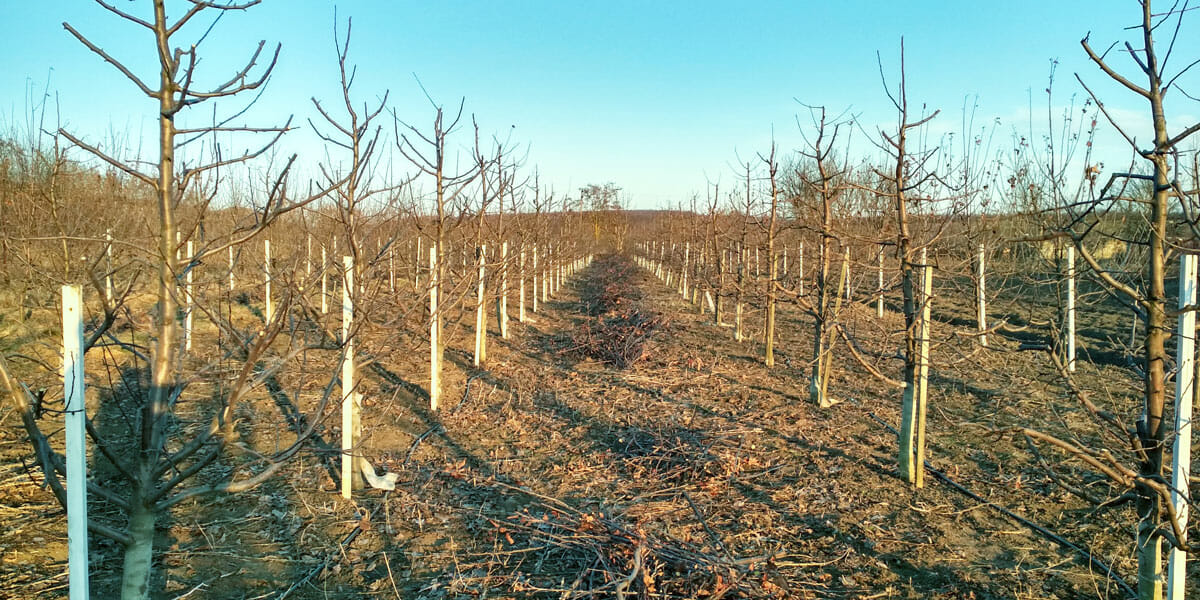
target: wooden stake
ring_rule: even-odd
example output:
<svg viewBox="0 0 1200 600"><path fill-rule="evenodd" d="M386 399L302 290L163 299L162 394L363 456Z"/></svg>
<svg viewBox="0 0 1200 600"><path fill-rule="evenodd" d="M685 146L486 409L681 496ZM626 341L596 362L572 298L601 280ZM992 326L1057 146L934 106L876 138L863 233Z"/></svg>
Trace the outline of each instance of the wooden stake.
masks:
<svg viewBox="0 0 1200 600"><path fill-rule="evenodd" d="M1125 352L1127 359L1130 355L1130 354L1137 346L1137 336L1139 321L1138 313L1135 311L1131 311L1131 332L1130 341Z"/></svg>
<svg viewBox="0 0 1200 600"><path fill-rule="evenodd" d="M188 259L188 263L185 267L185 298L184 331L185 351L192 350L193 340L194 303L193 290L193 266L191 257L194 256L193 251L193 241L188 239L186 252Z"/></svg>
<svg viewBox="0 0 1200 600"><path fill-rule="evenodd" d="M928 391L928 377L930 357L930 327L932 291L932 266L927 263L925 249L922 253L922 292L921 296L922 308L918 333L919 348L918 361L918 380L917 437L914 460L916 470L915 485L918 489L923 487L926 440L926 422Z"/></svg>
<svg viewBox="0 0 1200 600"><path fill-rule="evenodd" d="M508 283L507 279L508 271L507 254L508 246L508 242L502 242L500 250L500 269L499 296L497 301L498 323L502 339L509 339L508 328L507 302L508 300Z"/></svg>
<svg viewBox="0 0 1200 600"><path fill-rule="evenodd" d="M1190 500L1189 488L1192 427L1191 421L1194 396L1196 312L1188 307L1195 306L1197 299L1197 256L1193 254L1182 254L1180 264L1178 307L1180 311L1178 322L1177 366L1175 400L1175 433L1172 457L1172 471L1170 501L1175 513L1177 530L1184 533L1180 542L1186 542L1187 523ZM1187 553L1172 546L1169 552L1167 600L1184 600Z"/></svg>
<svg viewBox="0 0 1200 600"><path fill-rule="evenodd" d="M439 407L441 363L440 340L440 320L438 291L439 287L437 249L435 244L429 248L430 331L430 369L431 377L429 390L430 402L430 410L436 413Z"/></svg>
<svg viewBox="0 0 1200 600"><path fill-rule="evenodd" d="M927 264L927 251L922 249L920 263L912 266L921 269L922 277L920 281L921 289L917 296L918 305L922 310L915 325L918 345L916 372L916 381L905 387L902 405L901 424L899 438L899 468L901 477L920 488L923 484L924 431L926 390L928 367L928 324L932 274L931 267Z"/></svg>
<svg viewBox="0 0 1200 600"><path fill-rule="evenodd" d="M533 274L532 289L532 312L538 313L539 293L539 289L540 273L538 267L538 246L534 243L532 250L532 270Z"/></svg>
<svg viewBox="0 0 1200 600"><path fill-rule="evenodd" d="M68 526L68 564L69 596L71 600L88 600L89 594L88 536L87 531L86 418L83 343L83 313L82 292L80 286L66 285L62 287L63 365L65 433L67 514Z"/></svg>
<svg viewBox="0 0 1200 600"><path fill-rule="evenodd" d="M265 320L268 324L272 322L273 318L273 307L271 277L271 260L270 243L269 239L264 239L265 256L264 269L265 295Z"/></svg>
<svg viewBox="0 0 1200 600"><path fill-rule="evenodd" d="M735 341L741 342L744 338L743 329L743 305L740 301L735 303Z"/></svg>
<svg viewBox="0 0 1200 600"><path fill-rule="evenodd" d="M797 268L798 266L797 287L798 293L803 296L804 292L804 246L802 241L798 246Z"/></svg>
<svg viewBox="0 0 1200 600"><path fill-rule="evenodd" d="M1075 265L1075 250L1074 245L1068 245L1066 249L1067 273L1067 299L1066 324L1067 368L1068 372L1076 372L1076 338L1075 333L1076 309L1075 304L1076 300Z"/></svg>
<svg viewBox="0 0 1200 600"><path fill-rule="evenodd" d="M713 302L712 306L714 318L714 323L718 326L723 325L724 312L723 297L725 285L725 272L728 261L727 250L722 249L717 256L717 285L716 296Z"/></svg>
<svg viewBox="0 0 1200 600"><path fill-rule="evenodd" d="M878 266L877 271L877 287L876 310L877 318L882 318L884 315L884 277L883 268L884 258L883 256L884 250L881 244L878 254L877 259Z"/></svg>
<svg viewBox="0 0 1200 600"><path fill-rule="evenodd" d="M526 279L525 272L526 250L522 242L519 259L519 278L520 282L519 287L519 297L518 302L519 306L518 315L519 322L523 323L526 322Z"/></svg>
<svg viewBox="0 0 1200 600"><path fill-rule="evenodd" d="M767 259L769 269L766 294L766 322L764 327L765 349L764 359L765 365L769 368L774 366L775 315L776 311L774 287L778 276L777 269L777 263L773 255L769 255Z"/></svg>
<svg viewBox="0 0 1200 600"><path fill-rule="evenodd" d="M543 256L545 265L544 263L542 278L542 302L545 303L549 301L550 287L550 271L551 259L553 248L553 244L548 244Z"/></svg>
<svg viewBox="0 0 1200 600"><path fill-rule="evenodd" d="M747 250L743 247L738 250L735 309L735 329L734 333L735 341L741 342L744 338L743 299L745 292L747 259Z"/></svg>
<svg viewBox="0 0 1200 600"><path fill-rule="evenodd" d="M548 244L547 262L546 266L547 272L547 281L549 297L552 298L556 295L557 290L556 285L556 264L559 259L558 254L560 249L556 248L554 244Z"/></svg>
<svg viewBox="0 0 1200 600"><path fill-rule="evenodd" d="M851 274L850 269L851 265L850 256L850 250L848 246L845 250L844 258L844 262L846 269L846 280L844 292L846 301L850 301L852 298Z"/></svg>
<svg viewBox="0 0 1200 600"><path fill-rule="evenodd" d="M105 252L107 265L105 279L105 294L106 302L111 304L114 298L112 277L113 263L112 237L111 233L111 229L107 229L105 236L106 243Z"/></svg>
<svg viewBox="0 0 1200 600"><path fill-rule="evenodd" d="M684 248L683 260L680 272L680 296L686 299L688 298L688 267L690 256L690 241L689 243L685 243Z"/></svg>
<svg viewBox="0 0 1200 600"><path fill-rule="evenodd" d="M341 387L342 392L341 457L341 494L344 499L351 499L354 486L354 446L356 434L355 425L357 418L357 407L355 385L354 345L353 324L353 311L352 292L354 288L354 261L352 256L344 256L342 316L342 337L343 345Z"/></svg>
<svg viewBox="0 0 1200 600"><path fill-rule="evenodd" d="M829 394L829 382L831 378L832 370L834 331L832 324L836 322L841 312L844 294L843 289L848 286L849 266L849 249L846 247L838 278L838 282L832 294L822 291L823 295L834 300L832 308L826 307L814 344L816 357L813 374L810 380L809 394L811 399L821 408L829 408L840 402L832 399ZM828 286L828 279L824 278L825 285Z"/></svg>
<svg viewBox="0 0 1200 600"><path fill-rule="evenodd" d="M485 261L486 245L481 244L477 249L476 256L478 268L477 285L477 297L474 356L473 365L479 368L486 360L486 318L485 295Z"/></svg>
<svg viewBox="0 0 1200 600"><path fill-rule="evenodd" d="M986 305L986 281L985 258L985 249L983 244L979 244L978 248L977 271L977 310L978 328L980 333L979 342L982 347L987 347L988 343L986 332L987 328Z"/></svg>
<svg viewBox="0 0 1200 600"><path fill-rule="evenodd" d="M327 257L326 248L324 244L321 245L321 266L320 270L321 282L321 314L328 314L328 309L327 270Z"/></svg>

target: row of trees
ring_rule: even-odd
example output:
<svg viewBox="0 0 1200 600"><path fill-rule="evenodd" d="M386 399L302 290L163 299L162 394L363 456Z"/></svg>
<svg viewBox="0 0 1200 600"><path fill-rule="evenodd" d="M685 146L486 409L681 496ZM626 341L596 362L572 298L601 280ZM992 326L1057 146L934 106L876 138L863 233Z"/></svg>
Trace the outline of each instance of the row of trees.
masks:
<svg viewBox="0 0 1200 600"><path fill-rule="evenodd" d="M823 408L834 405L828 374L838 366L834 342L843 341L848 359L886 385L903 390L898 461L903 478L921 485L930 317L932 268L977 302L977 327L937 323L986 347L989 332L1017 338L1024 349L1044 349L1073 397L1093 416L1101 435L1052 436L1035 415L1026 426L1006 432L1053 449L1108 477L1110 498L1085 497L1095 502L1137 501L1138 596L1161 598L1164 540L1179 554L1192 551L1184 524L1169 498L1189 498L1187 478L1172 484L1165 472L1166 447L1188 423L1168 424L1171 320L1196 310L1194 306L1171 309L1167 292L1170 259L1197 246L1200 178L1195 155L1182 146L1200 125L1170 126L1165 100L1188 93L1182 87L1195 62L1169 72L1166 67L1189 7L1176 5L1158 14L1143 0L1134 39L1121 47L1136 75L1124 76L1107 52L1096 52L1086 36L1081 48L1102 73L1147 105L1151 132L1136 132L1110 112L1081 75L1077 77L1088 98L1058 119L1051 74L1044 134L1015 135L1012 150L993 150L994 129L969 130L931 143L927 128L941 113L910 108L902 44L897 78L883 85L896 117L893 125L867 133L878 152L875 158L856 163L842 150L848 132L863 127L845 115L831 117L823 107L805 107L805 145L781 168L774 149L738 166L738 190L723 197L717 184L707 192L707 215L697 213L695 204L667 222L643 222L635 233L649 265L686 289L690 279L701 311L708 305L721 325L728 301L734 304L733 336L747 339L742 316L751 301L762 312L761 355L767 368L775 363L774 305L782 299L794 303L813 321L813 348L808 361L810 398ZM1128 367L1143 379L1139 402L1125 407L1132 419L1099 409L1073 380L1076 277L1082 277L1101 295L1127 308L1132 322ZM882 317L883 297L896 293L903 322L899 377L891 375L890 352L870 355L843 316L847 297L873 305ZM1101 122L1117 131L1130 144L1130 166L1103 175L1091 148ZM986 289L986 272L1008 268L1003 280L1045 299L1047 290L1058 313L1048 316L1015 308L1036 303L1009 290ZM1171 35L1164 44L1155 43L1156 31ZM973 111L965 109L963 122L973 123Z"/></svg>
<svg viewBox="0 0 1200 600"><path fill-rule="evenodd" d="M387 94L364 103L355 90L349 24L333 36L340 79L336 108L314 100L310 127L325 142L331 157L306 186L290 158L276 159L271 148L294 126L242 126L237 108L216 122L197 108L260 93L281 55L263 43L227 79L205 90L194 85L203 39L179 44L185 26L201 14L252 9L249 3L191 2L179 17L169 18L165 0L155 0L148 15L125 11L105 2L97 3L130 26L151 33L156 73L141 75L67 24L66 30L155 104L159 144L154 161L130 160L118 151L62 130L26 145L7 143L0 154L4 202L2 268L15 305L45 305L52 283L87 283L95 290L96 317L84 349L121 375L107 383L126 433L105 429L98 414L88 432L112 478L89 482L89 492L116 511L117 519L92 519L88 528L122 544L125 550L123 597L149 595L155 523L172 506L195 497L244 491L269 479L321 433L328 408L358 399L336 366L369 348L349 344L407 318L429 322L430 378L426 392L436 408L448 324L473 311L476 365L485 363L489 307L495 303L500 335L506 335L511 282L534 295L597 247L623 249L626 236L642 241L637 249L673 276L682 293L724 325L733 303L733 336L747 338L748 306L762 309L762 358L769 368L776 360L774 313L777 302L792 301L814 320L807 382L811 399L824 408L836 404L829 374L837 367L838 347L857 365L901 393L900 474L920 486L923 454L924 372L929 369L931 270L959 274L979 299L979 327L957 329L983 344L987 333L1013 334L1041 323L1015 323L1003 294L984 288L984 261L1040 261L1047 267L1024 276L1057 294L1072 295L1077 255L1081 276L1128 308L1144 333L1131 366L1144 379L1132 421L1098 409L1071 383L1071 357L1062 342L1074 314L1069 302L1044 324L1046 353L1074 395L1106 433L1102 446L1094 438L1063 439L1040 430L1037 423L1012 432L1057 449L1109 478L1113 495L1137 500L1139 593L1143 598L1158 598L1162 590L1162 540L1179 551L1191 551L1165 473L1170 319L1195 310L1167 308L1168 263L1173 255L1191 251L1199 232L1196 163L1182 145L1200 126L1168 127L1165 100L1191 68L1165 70L1188 6L1157 13L1142 1L1137 40L1124 46L1137 77L1125 77L1084 38L1084 51L1105 75L1148 104L1154 136L1148 146L1114 118L1084 84L1089 99L1060 126L1048 97L1048 132L1041 144L1020 136L1012 150L996 154L989 136L969 129L953 140L930 143L926 125L939 117L939 112L910 111L902 47L897 79L883 88L895 110L894 124L867 134L878 150L876 158L856 163L841 148L854 120L806 107L805 143L792 162L773 148L739 165L737 190L706 191L706 215L696 199L680 218L633 224L620 209L620 190L613 183L581 189L578 199L557 198L530 173L513 141L485 135L463 104L447 108L431 100L432 123L417 125L388 110ZM18 407L46 481L61 501L67 493L58 477L65 471L43 417L53 402L22 376L15 347L0 356L3 393ZM293 440L271 456L241 451L237 444L236 409L268 388L294 389ZM883 297L898 295L902 319L899 374L886 363L889 354L866 352L845 315L857 298L883 312ZM273 261L306 259L276 297L265 299L263 318L246 320L234 294L206 295L187 284L215 273L237 279L270 272L270 280L285 283ZM1103 178L1092 162L1091 135L1103 119L1131 144L1134 163ZM333 270L354 321L339 337L312 298ZM213 354L186 353L181 317L199 311L218 334ZM218 141L240 137L266 137L254 148L231 156ZM406 265L414 293L397 302L394 263ZM382 158L386 145L412 167L412 175L397 177ZM1166 23L1173 36L1160 57L1154 34ZM75 206L105 206L103 223ZM273 258L258 253L260 238L271 237ZM308 360L309 353L324 353L328 365ZM311 239L327 256L313 261ZM81 149L91 158L77 161L69 153ZM338 271L341 253L352 267Z"/></svg>
<svg viewBox="0 0 1200 600"><path fill-rule="evenodd" d="M487 306L495 305L500 334L508 337L509 298L518 293L520 320L533 311L594 248L620 238L623 219L615 194L594 198L592 189L613 190L612 184L582 189L582 205L545 189L512 140L487 136L463 103L447 108L431 99L432 121L417 125L391 110L386 92L369 101L357 93L351 50L351 21L335 23L333 41L339 76L336 103L313 100L308 126L325 144L327 158L306 182L296 155L278 159L275 146L294 126L291 118L266 126L240 124L283 55L263 42L217 85L201 89L196 82L212 80L199 70L206 36L190 38L192 21L250 9L259 2L193 2L170 14L166 0L154 0L146 13L96 2L124 25L147 32L156 71L138 74L136 57L115 57L68 23L65 30L154 104L159 142L153 160L129 159L118 145L92 142L63 128L4 142L0 170L4 199L0 222L0 275L13 294L4 304L30 318L55 300L56 284L86 284L93 313L84 346L90 371L112 374L107 381L92 376L87 433L97 453L87 491L104 509L87 521L89 531L123 546L122 598L146 598L151 594L156 526L173 506L191 499L243 492L267 481L307 446L323 447L328 417L340 406L362 404L352 378L354 355L372 353L380 332L401 332L411 320L428 323L429 383L422 391L437 411L443 355L464 310L476 311L476 366L486 361ZM58 401L45 391L52 373L30 368L28 348L6 347L0 353L0 389L18 410L47 484L66 506L61 442L50 421ZM267 455L245 446L238 413L269 393L293 437ZM340 288L343 301L341 336L328 313ZM385 157L387 143L394 155L411 166L410 175L398 175ZM260 140L247 151L230 154L228 140ZM353 445L342 458L347 465L362 459L362 447ZM361 426L355 416L342 425L343 438ZM192 332L194 316L205 325L204 336ZM342 471L357 483L357 467Z"/></svg>

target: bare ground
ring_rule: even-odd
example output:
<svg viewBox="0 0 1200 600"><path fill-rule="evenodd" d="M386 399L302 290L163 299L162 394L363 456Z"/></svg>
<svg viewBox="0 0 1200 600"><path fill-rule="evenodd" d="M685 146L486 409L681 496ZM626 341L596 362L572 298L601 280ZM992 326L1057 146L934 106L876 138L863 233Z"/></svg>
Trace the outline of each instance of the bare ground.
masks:
<svg viewBox="0 0 1200 600"><path fill-rule="evenodd" d="M1016 351L1018 340L993 336L992 350L983 351L951 325L937 331L929 428L931 466L979 496L972 499L933 476L917 491L896 477L896 439L884 424L898 424L899 393L845 360L830 385L842 403L824 411L807 402L807 357L811 347L810 320L789 304L781 309L778 367L764 368L759 343L734 343L731 333L644 272L636 275L646 303L671 321L651 338L643 359L621 370L584 358L573 347L572 334L587 316L582 295L606 259L583 272L527 323L513 322L510 340L491 339L487 370L471 369L469 354L451 349L443 412L432 416L418 390L427 383L426 354L416 314L403 329L377 327L363 346L376 365L366 367L366 453L377 466L401 475L395 492L362 491L353 504L336 497L328 466L332 452L310 452L267 486L246 495L182 503L163 524L157 596L235 598L703 597L876 598L1121 598L1116 582L1075 551L1055 544L996 510L1001 507L1034 521L1112 565L1119 576L1132 576L1132 509L1125 506L1099 511L1056 487L1022 440L998 437L988 431L1034 420L1053 430L1084 428L1085 420L1041 355ZM13 414L0 419L0 513L10 525L0 536L0 595L65 597L65 517L28 468L28 447ZM895 378L899 319L892 311L879 322L869 307L853 303L848 310L855 339ZM1078 379L1106 405L1127 407L1131 377L1125 368L1082 362ZM275 402L266 396L251 412L246 438L258 449L278 443L282 418ZM112 544L94 540L93 596L112 596L121 564ZM947 296L934 314L943 323L961 322L971 312ZM762 324L759 312L750 311L751 332ZM462 334L449 345L464 349L470 340ZM337 431L321 432L336 445Z"/></svg>

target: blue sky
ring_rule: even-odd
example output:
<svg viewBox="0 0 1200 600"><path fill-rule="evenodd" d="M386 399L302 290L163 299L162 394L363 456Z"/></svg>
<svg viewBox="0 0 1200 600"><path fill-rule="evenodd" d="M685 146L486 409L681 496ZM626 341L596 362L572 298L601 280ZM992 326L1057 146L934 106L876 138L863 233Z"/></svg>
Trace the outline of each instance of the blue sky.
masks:
<svg viewBox="0 0 1200 600"><path fill-rule="evenodd" d="M508 135L528 148L529 160L561 194L588 183L616 182L638 207L673 205L704 189L706 179L735 182L731 164L766 149L773 134L784 154L800 146L797 100L858 114L868 133L893 119L880 83L876 52L881 52L888 75L894 78L900 36L906 40L910 102L942 109L934 134L960 128L964 100L977 105L977 126L1000 120L1001 144L1007 144L1012 128L1028 131L1030 97L1040 126L1051 59L1059 60L1056 96L1064 104L1081 91L1072 74L1078 72L1146 137L1139 101L1110 83L1086 60L1078 41L1090 30L1096 47L1126 38L1140 11L1133 1L888 2L424 2L357 0L338 3L338 19L355 18L351 60L359 65L355 93L363 103L390 89L392 106L402 118L421 127L433 118L414 73L437 101L454 106L463 96L485 131ZM48 80L67 128L95 143L121 137L131 153L144 133L153 133L154 101L139 96L122 76L69 36L60 23L66 21L149 79L156 78L149 33L84 0L43 3L7 2L0 28L0 125L10 130L24 128L30 97L39 97ZM307 167L324 156L304 119L314 116L310 96L333 102L338 93L332 37L334 3L316 0L269 0L247 12L225 15L201 48L202 70L212 82L227 74L261 39L284 46L270 86L247 120L262 125L294 113L303 129L287 134L284 150L300 152ZM1188 41L1173 60L1179 67L1200 56L1200 43ZM1125 149L1109 130L1100 136L1103 152L1124 155ZM1200 114L1193 104L1178 96L1168 116ZM111 0L121 8L147 15L149 1ZM200 18L180 41L196 36L211 20ZM1126 56L1113 58L1121 69L1133 66ZM1185 19L1184 37L1200 39ZM181 15L184 3L174 2L167 9Z"/></svg>

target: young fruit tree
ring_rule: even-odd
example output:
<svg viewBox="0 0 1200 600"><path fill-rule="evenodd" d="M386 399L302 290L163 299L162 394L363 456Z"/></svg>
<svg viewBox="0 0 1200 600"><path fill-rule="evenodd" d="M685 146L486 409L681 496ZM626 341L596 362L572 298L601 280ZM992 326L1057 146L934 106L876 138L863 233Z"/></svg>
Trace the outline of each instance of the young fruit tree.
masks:
<svg viewBox="0 0 1200 600"><path fill-rule="evenodd" d="M835 120L830 122L823 107L809 107L813 128L812 136L806 135L807 147L799 152L801 161L787 177L787 191L792 215L819 236L815 249L816 266L811 288L812 299L805 297L801 286L789 291L813 318L813 354L809 389L810 399L821 408L828 408L836 403L829 395L828 385L832 368L836 326L845 284L843 273L831 279L831 267L835 252L834 244L840 237L835 221L835 213L841 209L847 188L848 168L834 153L839 134L848 123Z"/></svg>
<svg viewBox="0 0 1200 600"><path fill-rule="evenodd" d="M430 248L428 291L430 302L430 384L428 390L431 410L438 410L441 394L441 377L445 343L443 333L447 302L447 283L449 253L447 237L455 223L450 210L459 198L464 195L472 182L482 175L478 165L471 163L457 171L447 167L446 161L450 138L459 128L465 104L465 98L451 118L447 119L442 107L430 99L436 114L428 133L402 121L394 114L395 142L398 150L420 173L433 179L434 187L433 241Z"/></svg>
<svg viewBox="0 0 1200 600"><path fill-rule="evenodd" d="M63 27L86 48L114 68L155 104L158 130L157 160L150 162L124 160L65 131L58 132L103 163L151 192L158 220L147 227L154 233L155 243L142 250L141 262L153 271L151 323L137 341L113 329L114 307L105 306L105 318L87 334L84 353L102 343L109 349L102 358L106 367L133 373L113 386L112 392L132 404L123 413L124 424L114 431L100 432L89 415L87 431L97 454L115 474L113 482L89 481L89 493L114 510L88 522L90 532L120 542L125 553L120 597L130 600L148 598L151 590L156 524L173 506L190 499L249 490L267 480L298 452L318 422L314 419L297 426L294 441L274 454L232 451L243 447L234 424L234 411L303 351L305 345L293 343L280 355L272 356L272 342L293 324L287 317L291 295L282 294L273 320L244 332L198 298L193 308L219 329L221 346L215 354L237 361L233 369L221 368L229 377L210 390L187 392L198 380L192 369L213 370L183 353L177 317L187 274L210 261L217 262L230 249L251 241L279 217L320 197L320 193L301 199L289 199L283 192L292 160L287 161L248 220L221 237L203 240L203 220L223 171L264 154L290 126L252 127L230 124L241 112L224 119L197 115L198 127L179 122L198 106L214 102L247 93L253 97L271 76L281 48L265 53L262 41L246 62L220 83L201 89L196 82L210 79L199 67L203 37L181 43L176 40L192 30L184 27L203 13L243 11L259 2L237 3L192 2L178 18L170 19L165 0L154 0L147 15L130 12L98 0L99 6L146 32L157 73L150 79L111 54L66 22ZM63 502L63 460L51 445L35 398L0 359L2 390L17 407L48 485ZM190 151L189 143L216 135L265 134L270 138L256 149L228 156L214 150L208 157ZM181 243L191 245L197 231L201 240L193 254L180 256ZM320 414L333 379L314 409ZM193 346L212 342L198 336ZM181 225L181 213L190 220Z"/></svg>
<svg viewBox="0 0 1200 600"><path fill-rule="evenodd" d="M738 163L739 171L744 171L744 196L730 195L735 212L740 212L741 221L740 238L735 248L736 258L736 276L733 283L735 292L735 312L734 337L739 343L745 339L745 325L744 318L749 272L748 258L750 250L748 246L751 232L750 225L759 223L754 214L756 203L753 186L754 174L752 162Z"/></svg>
<svg viewBox="0 0 1200 600"><path fill-rule="evenodd" d="M336 220L346 241L347 262L354 271L344 272L344 306L342 345L344 367L342 381L342 474L343 495L349 497L351 490L361 488L363 482L358 475L366 467L360 449L362 397L352 383L355 360L353 340L362 324L370 320L363 282L368 279L366 270L372 261L364 245L366 218L364 206L382 192L389 191L403 186L383 187L374 183L376 155L381 129L376 121L386 108L388 96L386 90L376 106L357 105L351 93L356 71L348 60L352 29L352 19L346 22L344 39L340 39L338 27L335 21L333 38L340 80L338 110L326 109L316 97L310 100L324 122L316 123L309 119L310 127L323 142L339 150L344 166L321 165L323 184L329 186L337 211ZM394 288L394 273L389 271L390 283ZM393 244L390 239L388 245L389 253ZM359 285L348 285L357 280Z"/></svg>
<svg viewBox="0 0 1200 600"><path fill-rule="evenodd" d="M768 174L770 200L769 215L767 221L767 242L768 280L765 285L766 321L764 328L764 362L767 367L773 367L775 363L774 352L775 344L776 300L779 283L778 261L776 255L776 240L778 232L778 221L779 195L778 174L779 164L776 158L776 145L772 143L769 153L765 155L759 154Z"/></svg>
<svg viewBox="0 0 1200 600"><path fill-rule="evenodd" d="M1195 309L1195 305L1176 310L1168 307L1167 282L1170 255L1200 238L1195 218L1198 209L1195 189L1184 189L1179 180L1182 144L1200 129L1200 122L1182 128L1169 126L1166 101L1170 92L1187 95L1180 79L1198 63L1191 62L1171 73L1166 68L1190 7L1174 5L1162 14L1153 12L1150 0L1142 0L1135 40L1122 44L1138 75L1128 77L1113 67L1107 52L1097 53L1086 36L1080 41L1085 54L1106 76L1148 105L1150 136L1138 136L1131 125L1105 106L1083 77L1075 75L1110 124L1144 162L1144 169L1112 173L1103 186L1092 186L1082 202L1059 202L1053 209L1063 217L1054 235L1068 242L1082 262L1109 293L1136 307L1146 326L1140 349L1143 381L1140 405L1134 427L1127 426L1118 416L1098 409L1083 393L1073 393L1112 436L1127 447L1095 448L1059 438L1031 428L1022 428L1019 433L1079 459L1108 477L1117 487L1133 490L1137 512L1136 551L1138 562L1138 597L1144 600L1159 600L1164 589L1162 543L1165 539L1173 548L1190 552L1196 550L1180 526L1170 501L1171 485L1166 484L1164 458L1167 443L1174 435L1165 415L1169 366L1166 342L1173 317ZM1144 277L1139 285L1120 280L1104 267L1089 243L1099 223L1114 204L1131 200L1134 183L1149 183L1149 193L1137 200L1148 226L1131 243L1144 249ZM1154 37L1155 32L1167 33L1166 53ZM1070 381L1069 368L1056 358L1060 373ZM1134 468L1115 458L1119 456L1134 463Z"/></svg>
<svg viewBox="0 0 1200 600"><path fill-rule="evenodd" d="M921 259L939 234L927 234L918 241L911 216L914 209L930 211L935 201L928 189L938 181L935 166L936 149L912 148L910 136L916 133L939 114L939 110L914 118L908 102L903 40L901 40L899 78L894 92L884 80L885 90L896 113L896 129L890 132L879 130L879 139L874 143L886 154L888 165L872 170L882 185L874 192L892 201L896 227L894 241L900 271L904 321L904 346L903 391L898 463L901 476L919 488L923 482L924 429L925 399L927 395L923 373L927 368L927 353L922 352L923 342L927 343L928 328L921 318L930 300L918 288L928 288L927 276L931 272ZM883 77L882 61L880 71Z"/></svg>

